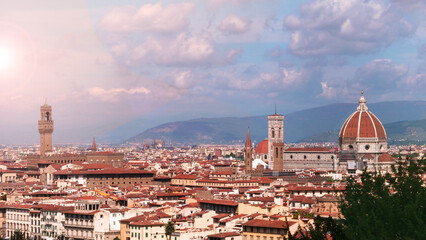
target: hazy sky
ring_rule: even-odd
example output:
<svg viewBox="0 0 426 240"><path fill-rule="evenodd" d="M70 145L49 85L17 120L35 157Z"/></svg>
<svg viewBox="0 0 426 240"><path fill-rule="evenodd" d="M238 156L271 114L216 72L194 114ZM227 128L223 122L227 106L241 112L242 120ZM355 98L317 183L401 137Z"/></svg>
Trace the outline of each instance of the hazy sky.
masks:
<svg viewBox="0 0 426 240"><path fill-rule="evenodd" d="M356 102L363 88L368 102L399 100L426 100L426 4L419 0L234 0L180 1L90 1L68 0L8 1L0 0L0 143L36 143L38 139L37 123L40 105L47 99L52 106L55 123L54 142L91 142L91 136L99 136L138 117L147 120L147 127L164 122L199 117L260 115L272 113L276 102L279 112L285 113L335 102Z"/></svg>

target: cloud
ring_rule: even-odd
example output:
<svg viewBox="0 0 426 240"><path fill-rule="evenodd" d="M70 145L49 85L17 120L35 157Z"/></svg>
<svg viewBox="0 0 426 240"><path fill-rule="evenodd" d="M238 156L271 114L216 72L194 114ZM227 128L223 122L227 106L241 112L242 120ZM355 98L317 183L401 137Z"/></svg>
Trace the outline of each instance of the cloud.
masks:
<svg viewBox="0 0 426 240"><path fill-rule="evenodd" d="M188 64L199 65L209 63L213 60L215 52L215 48L212 40L210 36L206 34L198 36L194 36L186 33L181 33L173 39L148 37L131 52L131 62L130 64L151 62L160 65L190 65Z"/></svg>
<svg viewBox="0 0 426 240"><path fill-rule="evenodd" d="M282 50L280 46L276 46L276 47L269 49L268 48L265 52L265 56L271 58L280 58L282 55Z"/></svg>
<svg viewBox="0 0 426 240"><path fill-rule="evenodd" d="M422 59L425 58L426 58L426 44L422 44L419 48L418 46L418 55L417 53L418 58Z"/></svg>
<svg viewBox="0 0 426 240"><path fill-rule="evenodd" d="M119 7L114 9L104 17L103 17L99 23L100 27L105 31L122 33L131 32L143 31L159 33L175 33L186 29L189 24L188 15L193 11L195 4L192 2L185 2L181 3L169 4L163 7L162 3L148 4L143 5L139 8L135 6L127 6Z"/></svg>
<svg viewBox="0 0 426 240"><path fill-rule="evenodd" d="M423 8L425 5L426 7L426 2L423 0L391 0L396 3L403 8L408 10L411 11L416 11Z"/></svg>
<svg viewBox="0 0 426 240"><path fill-rule="evenodd" d="M206 4L206 5L208 9L215 10L229 4L236 6L239 6L243 4L249 3L252 0L208 0Z"/></svg>
<svg viewBox="0 0 426 240"><path fill-rule="evenodd" d="M251 24L251 20L246 20L235 15L230 15L225 18L222 21L218 28L222 33L227 34L241 34L246 32L249 28Z"/></svg>
<svg viewBox="0 0 426 240"><path fill-rule="evenodd" d="M271 92L282 91L288 90L290 86L292 90L297 89L307 83L312 78L314 70L312 69L299 68L295 67L280 67L278 63L270 62L260 64L236 64L235 66L229 67L220 71L211 72L210 81L206 81L203 89L216 89L228 91L229 90L236 91L257 92L256 94L265 95ZM269 96L275 96L274 94Z"/></svg>
<svg viewBox="0 0 426 240"><path fill-rule="evenodd" d="M91 96L99 98L101 101L108 102L114 102L118 101L120 97L124 96L133 95L146 95L152 92L148 89L143 87L127 89L121 88L116 88L106 89L99 87L89 88L88 92Z"/></svg>
<svg viewBox="0 0 426 240"><path fill-rule="evenodd" d="M299 16L294 15L290 15L285 18L284 27L292 31L288 47L288 51L295 55L305 57L326 55L329 54L342 54L365 53L377 50L390 44L397 39L407 37L415 31L415 27L405 19L397 8L391 5L385 5L384 1L376 0L369 1L347 0L337 0L333 1L323 0L314 0L301 5L299 12Z"/></svg>
<svg viewBox="0 0 426 240"><path fill-rule="evenodd" d="M389 59L376 59L366 64L357 70L353 80L359 82L363 86L370 90L373 90L377 92L383 92L393 90L397 87L398 82L399 82L405 77L408 72L408 67L402 64L398 65L394 63Z"/></svg>
<svg viewBox="0 0 426 240"><path fill-rule="evenodd" d="M317 96L329 99L341 99L343 100L353 98L359 95L360 90L368 91L372 95L377 96L377 98L399 90L399 88L408 86L405 84L408 73L408 67L403 64L398 65L389 59L376 59L352 71L349 69L340 73L340 76L332 76L328 74L325 74L320 83L322 92ZM411 79L412 83L416 79Z"/></svg>

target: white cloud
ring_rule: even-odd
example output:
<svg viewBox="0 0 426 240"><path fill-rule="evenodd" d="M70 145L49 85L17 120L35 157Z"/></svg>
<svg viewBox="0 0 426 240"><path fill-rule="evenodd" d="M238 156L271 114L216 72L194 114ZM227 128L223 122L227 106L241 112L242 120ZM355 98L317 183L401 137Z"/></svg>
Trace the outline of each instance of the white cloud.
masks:
<svg viewBox="0 0 426 240"><path fill-rule="evenodd" d="M206 4L206 5L208 9L215 10L229 4L231 4L235 6L237 6L248 3L252 0L208 0Z"/></svg>
<svg viewBox="0 0 426 240"><path fill-rule="evenodd" d="M413 83L418 80L411 78L407 79L408 67L403 64L398 65L389 59L375 59L356 69L346 69L340 72L340 74L333 76L327 73L322 77L321 86L321 93L317 96L329 99L341 99L343 100L353 98L359 95L359 91L363 90L367 91L378 98L397 91L402 87L406 87L409 82Z"/></svg>
<svg viewBox="0 0 426 240"><path fill-rule="evenodd" d="M143 87L127 89L121 88L116 88L106 89L99 87L89 88L88 92L91 96L99 98L101 101L108 102L114 102L118 101L121 96L136 95L146 95L152 92L148 89Z"/></svg>
<svg viewBox="0 0 426 240"><path fill-rule="evenodd" d="M333 1L323 0L314 0L301 5L299 12L299 16L293 15L287 16L284 23L286 28L292 31L288 48L289 52L298 56L314 56L332 54L362 53L374 51L390 44L396 39L408 36L415 32L415 27L407 21L396 7L392 5L387 5L384 1L378 0L365 1L353 0L337 0Z"/></svg>
<svg viewBox="0 0 426 240"><path fill-rule="evenodd" d="M246 32L249 28L251 24L251 20L246 20L242 18L235 15L230 15L225 18L224 18L219 26L219 29L222 33L227 34L241 34Z"/></svg>
<svg viewBox="0 0 426 240"><path fill-rule="evenodd" d="M175 39L163 38L159 38L147 37L144 42L143 42L132 51L132 63L139 63L152 62L161 65L185 65L190 64L197 65L211 62L215 53L215 48L209 35L193 36L185 33L181 33Z"/></svg>
<svg viewBox="0 0 426 240"><path fill-rule="evenodd" d="M103 30L113 32L129 32L146 31L160 33L175 33L184 30L189 24L188 15L193 11L195 4L192 2L185 2L181 3L169 4L165 7L160 3L142 5L139 9L135 6L127 6L115 8L102 19L99 24Z"/></svg>

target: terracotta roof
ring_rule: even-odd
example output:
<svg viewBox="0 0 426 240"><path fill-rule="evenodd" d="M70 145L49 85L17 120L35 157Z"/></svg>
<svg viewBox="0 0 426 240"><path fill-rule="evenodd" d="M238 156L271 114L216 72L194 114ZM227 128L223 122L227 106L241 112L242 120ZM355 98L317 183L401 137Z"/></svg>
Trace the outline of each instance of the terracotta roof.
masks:
<svg viewBox="0 0 426 240"><path fill-rule="evenodd" d="M268 154L268 141L269 140L265 139L263 140L256 146L255 153L258 154Z"/></svg>
<svg viewBox="0 0 426 240"><path fill-rule="evenodd" d="M347 118L340 131L339 138L351 138L353 139L358 137L363 138L374 138L376 137L380 139L386 139L386 134L385 130L383 126L379 120L374 114L367 110L368 111L357 111L355 112Z"/></svg>
<svg viewBox="0 0 426 240"><path fill-rule="evenodd" d="M52 174L59 175L103 175L122 174L154 174L154 172L143 170L136 169L120 168L107 168L109 169L93 170L61 170L54 173Z"/></svg>
<svg viewBox="0 0 426 240"><path fill-rule="evenodd" d="M223 232L225 233L212 234L207 236L207 237L214 238L223 238L235 236L240 236L240 233L236 232Z"/></svg>
<svg viewBox="0 0 426 240"><path fill-rule="evenodd" d="M248 221L242 225L245 226L258 227L273 228L277 228L281 229L286 228L288 229L288 226L286 222L284 221L273 221L258 219L254 219L252 220ZM290 226L294 224L296 223L291 223Z"/></svg>
<svg viewBox="0 0 426 240"><path fill-rule="evenodd" d="M179 175L178 175L172 178L175 179L196 179L199 177L195 175L181 174Z"/></svg>
<svg viewBox="0 0 426 240"><path fill-rule="evenodd" d="M394 158L390 155L388 153L384 153L380 155L378 159L378 162L395 162Z"/></svg>
<svg viewBox="0 0 426 240"><path fill-rule="evenodd" d="M144 226L162 226L165 224L160 222L144 221L141 221L137 222L133 222L128 225Z"/></svg>

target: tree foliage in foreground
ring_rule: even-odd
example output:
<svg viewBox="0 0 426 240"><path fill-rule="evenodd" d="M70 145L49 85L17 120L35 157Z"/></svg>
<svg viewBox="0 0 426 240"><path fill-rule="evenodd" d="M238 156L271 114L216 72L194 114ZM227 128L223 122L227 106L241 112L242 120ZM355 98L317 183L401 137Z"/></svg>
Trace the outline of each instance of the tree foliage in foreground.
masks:
<svg viewBox="0 0 426 240"><path fill-rule="evenodd" d="M405 239L410 240L421 239L425 239L426 233L426 188L422 180L422 175L426 174L426 159L415 161L408 157L406 161L400 162L396 168L392 166L392 174L387 174L383 175L375 173L364 171L361 176L360 182L357 182L355 178L349 178L344 193L344 198L342 198L339 205L343 218L338 221L328 218L328 219L317 217L314 221L314 225L308 225L307 229L299 229L294 236L289 236L289 239L327 239L327 235L333 239L361 239L365 240L374 239Z"/></svg>
<svg viewBox="0 0 426 240"><path fill-rule="evenodd" d="M361 175L361 183L356 182L354 178L349 178L344 195L345 195L340 204L341 212L344 217L343 222L344 232L348 239L423 239L426 235L426 187L423 185L422 176L426 171L425 159L412 161L409 157L406 161L400 162L397 168L392 167L392 174L388 173L384 175L366 172Z"/></svg>
<svg viewBox="0 0 426 240"><path fill-rule="evenodd" d="M175 231L175 227L173 223L174 222L169 221L165 224L164 228L165 226L165 234L168 240L172 239L171 238L172 233L176 232Z"/></svg>
<svg viewBox="0 0 426 240"><path fill-rule="evenodd" d="M314 217L314 225L308 224L308 225L306 230L303 230L300 226L297 232L293 235L290 232L287 239L292 240L318 240L329 239L328 236L332 237L334 239L346 239L343 233L341 225L336 222L337 221L331 218L332 217L324 218L319 216Z"/></svg>

